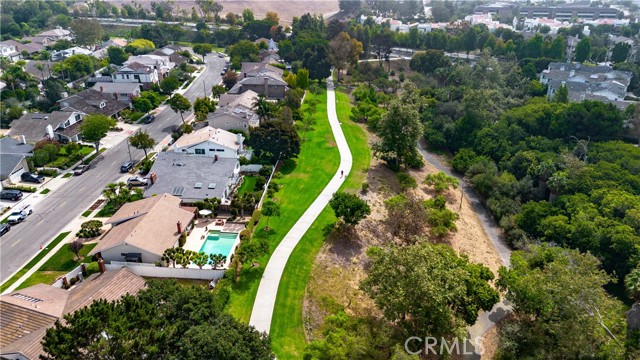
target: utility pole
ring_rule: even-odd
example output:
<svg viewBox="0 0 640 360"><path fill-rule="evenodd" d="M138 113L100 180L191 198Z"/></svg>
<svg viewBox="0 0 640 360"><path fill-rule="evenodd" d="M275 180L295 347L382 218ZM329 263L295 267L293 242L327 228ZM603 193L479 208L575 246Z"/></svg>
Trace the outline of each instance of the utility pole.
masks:
<svg viewBox="0 0 640 360"><path fill-rule="evenodd" d="M204 96L206 99L207 95L205 80L203 78L203 84Z"/></svg>

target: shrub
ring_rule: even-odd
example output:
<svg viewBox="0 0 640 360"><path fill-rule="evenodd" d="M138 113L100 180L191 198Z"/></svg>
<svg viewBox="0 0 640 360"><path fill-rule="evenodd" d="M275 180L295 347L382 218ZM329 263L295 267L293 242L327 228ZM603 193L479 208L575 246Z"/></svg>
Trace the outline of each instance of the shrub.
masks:
<svg viewBox="0 0 640 360"><path fill-rule="evenodd" d="M184 232L180 235L179 242L179 246L182 247L184 246L186 242L187 236L186 232Z"/></svg>
<svg viewBox="0 0 640 360"><path fill-rule="evenodd" d="M361 191L366 194L368 192L369 188L369 183L367 182L363 182L361 186Z"/></svg>
<svg viewBox="0 0 640 360"><path fill-rule="evenodd" d="M244 241L249 240L251 236L251 232L249 229L245 229L241 231L239 235L241 240Z"/></svg>
<svg viewBox="0 0 640 360"><path fill-rule="evenodd" d="M15 186L4 186L4 189L7 190L19 190L19 191L32 193L37 191L37 188L35 187L19 185Z"/></svg>
<svg viewBox="0 0 640 360"><path fill-rule="evenodd" d="M145 175L149 173L155 161L153 160L146 160L142 165L140 170L141 174Z"/></svg>
<svg viewBox="0 0 640 360"><path fill-rule="evenodd" d="M79 238L93 238L99 236L103 223L98 220L90 220L81 224L81 229L75 234Z"/></svg>
<svg viewBox="0 0 640 360"><path fill-rule="evenodd" d="M99 267L97 262L95 261L94 261L90 263L87 263L85 269L86 269L85 274L86 272L85 276L87 277L95 273L98 273L99 271Z"/></svg>
<svg viewBox="0 0 640 360"><path fill-rule="evenodd" d="M273 169L273 166L271 165L263 165L259 171L259 175L263 177L267 178L270 176Z"/></svg>
<svg viewBox="0 0 640 360"><path fill-rule="evenodd" d="M398 174L397 172L397 178L402 191L405 191L411 189L417 188L417 183L415 179L408 174L403 172L399 172Z"/></svg>
<svg viewBox="0 0 640 360"><path fill-rule="evenodd" d="M54 177L58 175L58 171L55 169L42 169L37 172L38 175L50 177Z"/></svg>
<svg viewBox="0 0 640 360"><path fill-rule="evenodd" d="M391 70L390 73L391 76L395 76L395 70Z"/></svg>
<svg viewBox="0 0 640 360"><path fill-rule="evenodd" d="M461 148L456 154L451 161L451 164L454 170L461 174L465 174L471 165L475 162L477 158L477 154L473 150L465 148Z"/></svg>

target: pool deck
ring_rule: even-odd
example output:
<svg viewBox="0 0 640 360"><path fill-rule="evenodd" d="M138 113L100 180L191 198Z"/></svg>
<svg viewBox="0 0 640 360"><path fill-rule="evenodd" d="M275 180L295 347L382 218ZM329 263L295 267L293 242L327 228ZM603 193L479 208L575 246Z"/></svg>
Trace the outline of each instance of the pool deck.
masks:
<svg viewBox="0 0 640 360"><path fill-rule="evenodd" d="M199 252L206 240L209 231L231 232L238 233L244 229L245 225L242 223L227 222L222 226L215 226L215 219L198 219L197 223L194 227L189 235L183 248L186 250L191 250L197 252ZM233 250L230 255L232 255L240 242L239 236L238 236L233 246ZM228 256L227 260L222 269L228 269L230 264L231 256ZM195 264L191 264L188 266L198 268Z"/></svg>

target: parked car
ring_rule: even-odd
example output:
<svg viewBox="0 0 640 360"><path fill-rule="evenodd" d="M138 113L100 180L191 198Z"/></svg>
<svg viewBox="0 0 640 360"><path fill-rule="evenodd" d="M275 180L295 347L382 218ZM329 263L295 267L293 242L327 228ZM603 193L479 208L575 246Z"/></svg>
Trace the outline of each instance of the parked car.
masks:
<svg viewBox="0 0 640 360"><path fill-rule="evenodd" d="M13 212L10 215L7 219L8 223L11 224L17 224L25 220L28 216L32 214L33 210L31 206L27 205L21 209Z"/></svg>
<svg viewBox="0 0 640 360"><path fill-rule="evenodd" d="M146 186L149 184L149 180L150 179L141 177L135 176L134 177L130 177L127 181L127 185L130 187L141 186Z"/></svg>
<svg viewBox="0 0 640 360"><path fill-rule="evenodd" d="M38 175L34 173L28 172L26 172L21 175L21 180L24 182L40 183L44 182L44 176Z"/></svg>
<svg viewBox="0 0 640 360"><path fill-rule="evenodd" d="M15 201L19 200L22 198L23 194L22 192L18 190L14 190L10 189L11 190L4 190L0 191L0 199L3 199Z"/></svg>
<svg viewBox="0 0 640 360"><path fill-rule="evenodd" d="M219 53L218 56L220 58L224 58L225 55L221 53Z"/></svg>
<svg viewBox="0 0 640 360"><path fill-rule="evenodd" d="M225 75L228 70L229 69L225 67L225 68L222 69L221 74L221 75Z"/></svg>
<svg viewBox="0 0 640 360"><path fill-rule="evenodd" d="M83 164L76 166L73 170L73 174L76 176L82 175L85 172L90 168L90 164Z"/></svg>
<svg viewBox="0 0 640 360"><path fill-rule="evenodd" d="M127 162L122 163L120 167L120 171L121 173L125 173L130 171L134 168L135 162L131 161L127 161Z"/></svg>
<svg viewBox="0 0 640 360"><path fill-rule="evenodd" d="M147 116L144 121L145 124L149 124L153 122L155 119L155 115L151 114Z"/></svg>
<svg viewBox="0 0 640 360"><path fill-rule="evenodd" d="M7 233L10 229L10 225L8 224L0 224L0 236L1 236Z"/></svg>

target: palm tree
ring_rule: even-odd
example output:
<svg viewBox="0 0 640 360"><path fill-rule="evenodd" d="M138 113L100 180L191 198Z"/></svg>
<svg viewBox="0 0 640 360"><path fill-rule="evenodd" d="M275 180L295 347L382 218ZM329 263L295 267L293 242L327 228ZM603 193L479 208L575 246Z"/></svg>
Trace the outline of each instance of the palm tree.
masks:
<svg viewBox="0 0 640 360"><path fill-rule="evenodd" d="M43 74L44 67L44 63L38 63L34 66L39 70L40 70L41 74L41 79L43 83L44 81L44 72Z"/></svg>
<svg viewBox="0 0 640 360"><path fill-rule="evenodd" d="M253 104L253 108L256 113L259 117L261 121L264 120L269 120L273 115L273 109L272 105L268 102L263 94L260 94Z"/></svg>

